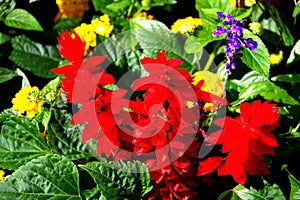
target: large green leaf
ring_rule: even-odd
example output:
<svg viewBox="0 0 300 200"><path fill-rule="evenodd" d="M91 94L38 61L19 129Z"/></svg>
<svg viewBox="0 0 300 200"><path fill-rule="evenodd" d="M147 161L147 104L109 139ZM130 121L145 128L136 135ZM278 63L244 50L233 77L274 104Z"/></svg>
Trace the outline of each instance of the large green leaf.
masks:
<svg viewBox="0 0 300 200"><path fill-rule="evenodd" d="M140 162L136 161L130 162L118 161L120 162L111 162L107 163L99 162L91 162L84 165L80 165L80 167L88 172L94 179L103 196L107 199L140 199L153 188L150 184L150 176L148 170L146 166Z"/></svg>
<svg viewBox="0 0 300 200"><path fill-rule="evenodd" d="M290 196L290 200L300 199L300 181L295 178L290 172L288 176L291 186Z"/></svg>
<svg viewBox="0 0 300 200"><path fill-rule="evenodd" d="M249 72L242 77L242 79L238 80L237 79L229 80L227 86L230 89L234 89L239 92L244 88L248 86L250 84L254 82L259 82L270 81L264 76L263 76L259 73L255 71L250 71L252 72Z"/></svg>
<svg viewBox="0 0 300 200"><path fill-rule="evenodd" d="M0 67L0 83L6 82L7 81L13 78L13 77L17 76L17 73L14 71L10 70L6 68Z"/></svg>
<svg viewBox="0 0 300 200"><path fill-rule="evenodd" d="M48 155L40 157L29 162L22 166L16 171L12 175L8 176L4 182L0 182L0 199L4 199L33 200L77 200L81 199L79 192L79 178L78 171L76 167L71 161L64 157L55 154L53 155Z"/></svg>
<svg viewBox="0 0 300 200"><path fill-rule="evenodd" d="M4 20L4 24L10 27L22 29L27 30L43 31L43 29L40 25L38 21L28 12L26 10L20 9L14 9L8 13Z"/></svg>
<svg viewBox="0 0 300 200"><path fill-rule="evenodd" d="M299 105L299 102L297 101L292 97L283 89L282 89L271 82L256 82L252 83L247 87L242 90L239 95L239 101L244 101L255 97L259 95L265 99L267 100L271 99L276 102L281 103L293 105Z"/></svg>
<svg viewBox="0 0 300 200"><path fill-rule="evenodd" d="M11 169L16 169L20 166L36 157L50 153L50 150L48 146L41 136L39 132L37 123L33 120L27 117L7 114L5 119L1 128L0 139L0 168Z"/></svg>
<svg viewBox="0 0 300 200"><path fill-rule="evenodd" d="M300 74L285 74L283 75L279 75L271 78L271 80L281 82L295 82L299 83L300 81Z"/></svg>
<svg viewBox="0 0 300 200"><path fill-rule="evenodd" d="M245 29L244 28L243 36L244 34L244 38L251 38L255 41L256 41L258 45L257 49L253 50L253 51L245 47L243 48L241 52L243 55L241 59L249 68L258 72L266 77L269 77L270 62L268 49L266 47L259 37L255 35L251 32Z"/></svg>
<svg viewBox="0 0 300 200"><path fill-rule="evenodd" d="M133 27L133 31L140 45L143 49L154 50L160 50L164 48L167 51L171 52L182 59L185 62L192 66L199 68L200 66L199 61L202 55L202 51L192 54L189 54L184 51L184 45L186 38L181 38L176 36L167 26L162 23L158 21L144 19L140 18L135 19L131 20L131 26Z"/></svg>
<svg viewBox="0 0 300 200"><path fill-rule="evenodd" d="M65 155L67 157L72 160L83 158L91 157L91 154L87 151L87 147L88 143L82 144L81 139L81 135L82 127L77 125L70 125L71 119L71 115L66 110L56 109L52 109L52 117L48 126L48 133L47 135L48 143L51 148L53 152Z"/></svg>
<svg viewBox="0 0 300 200"><path fill-rule="evenodd" d="M225 191L225 192L221 194L218 200L240 200L238 199L247 200L269 200L273 199L280 200L285 200L285 198L282 192L277 184L270 185L270 184L265 181L264 182L264 188L257 190L251 187L249 189L241 185L239 185L232 189L232 191Z"/></svg>
<svg viewBox="0 0 300 200"><path fill-rule="evenodd" d="M24 69L29 71L38 76L46 78L51 78L56 77L55 74L50 71L53 68L57 67L60 61L62 60L60 56L56 47L55 46L45 45L38 43L34 42L23 35L22 36L18 36L12 39L12 43L13 49L12 53L9 58L18 65Z"/></svg>

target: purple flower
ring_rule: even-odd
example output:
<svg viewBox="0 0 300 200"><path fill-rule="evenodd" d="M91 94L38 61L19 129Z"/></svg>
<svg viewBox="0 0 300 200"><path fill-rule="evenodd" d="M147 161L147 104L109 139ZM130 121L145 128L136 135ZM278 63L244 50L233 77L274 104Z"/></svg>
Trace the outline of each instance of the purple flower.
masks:
<svg viewBox="0 0 300 200"><path fill-rule="evenodd" d="M228 43L228 45L225 45L224 48L226 52L225 56L226 56L227 60L225 64L226 68L226 72L231 75L231 70L236 68L236 65L235 58L243 56L242 55L242 54L238 52L242 49L242 45L243 43L247 49L248 47L251 51L256 49L257 47L257 42L253 41L253 39L252 38L244 39L243 36L243 25L245 24L246 20L235 20L233 16L231 15L224 14L223 12L217 12L219 21L223 18L225 18L222 23L225 27L217 26L215 30L212 35L214 36L218 36L222 34L226 34L225 39Z"/></svg>
<svg viewBox="0 0 300 200"><path fill-rule="evenodd" d="M258 46L256 41L252 41L254 40L251 38L247 38L249 39L244 39L243 42L247 48L248 48L252 51L256 49L257 47Z"/></svg>

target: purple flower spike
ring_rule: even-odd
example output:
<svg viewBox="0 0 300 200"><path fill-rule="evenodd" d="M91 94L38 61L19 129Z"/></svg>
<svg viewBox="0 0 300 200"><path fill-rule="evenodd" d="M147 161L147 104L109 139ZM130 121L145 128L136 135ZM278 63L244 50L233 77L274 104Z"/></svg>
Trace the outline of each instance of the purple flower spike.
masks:
<svg viewBox="0 0 300 200"><path fill-rule="evenodd" d="M227 74L231 74L231 70L236 68L236 65L235 58L241 57L242 55L239 51L241 50L242 46L243 43L247 49L248 47L251 51L256 49L258 45L252 38L244 39L243 36L243 25L245 24L246 20L235 20L233 16L231 15L227 15L222 12L217 12L219 22L222 18L226 18L222 23L224 27L218 26L216 28L212 35L214 36L218 36L222 34L226 34L225 39L228 43L228 45L225 45L224 48L226 52L225 56L226 56L227 60L225 64Z"/></svg>
<svg viewBox="0 0 300 200"><path fill-rule="evenodd" d="M218 21L219 21L223 18L227 16L222 12L217 12L218 16Z"/></svg>
<svg viewBox="0 0 300 200"><path fill-rule="evenodd" d="M215 31L214 31L212 35L215 36L219 36L220 35L228 32L228 30L224 29L220 26L217 26Z"/></svg>
<svg viewBox="0 0 300 200"><path fill-rule="evenodd" d="M244 39L243 41L246 47L250 49L252 51L256 49L258 45L256 41L252 41L254 40L251 38L247 38L249 39Z"/></svg>

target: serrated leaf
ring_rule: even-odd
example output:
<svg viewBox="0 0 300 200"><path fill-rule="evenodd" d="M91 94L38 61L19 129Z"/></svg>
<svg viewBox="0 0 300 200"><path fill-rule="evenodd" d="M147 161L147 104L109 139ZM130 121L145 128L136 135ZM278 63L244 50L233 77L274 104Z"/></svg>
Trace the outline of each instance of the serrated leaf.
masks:
<svg viewBox="0 0 300 200"><path fill-rule="evenodd" d="M33 120L27 117L21 116L11 115L7 115L5 119L1 128L0 139L0 168L11 169L16 169L20 166L33 159L51 152L48 146L40 135L37 123Z"/></svg>
<svg viewBox="0 0 300 200"><path fill-rule="evenodd" d="M41 131L46 132L48 127L48 126L51 116L51 111L46 108L43 107L41 111L35 116L35 120L41 123L44 127L45 128Z"/></svg>
<svg viewBox="0 0 300 200"><path fill-rule="evenodd" d="M107 199L140 199L153 188L150 184L150 176L148 170L146 166L140 162L136 161L126 161L128 162L121 161L118 162L111 162L107 163L99 162L91 162L84 165L80 165L80 169L81 168L87 171L94 179L103 196Z"/></svg>
<svg viewBox="0 0 300 200"><path fill-rule="evenodd" d="M300 74L285 74L283 75L279 75L271 78L272 81L285 82L298 82L299 84L300 80Z"/></svg>
<svg viewBox="0 0 300 200"><path fill-rule="evenodd" d="M12 38L10 36L0 32L0 45L10 40Z"/></svg>
<svg viewBox="0 0 300 200"><path fill-rule="evenodd" d="M45 85L41 91L41 95L45 98L46 98L45 96L50 93L54 93L56 95L58 91L58 88L60 84L60 78L58 77L52 80L47 84Z"/></svg>
<svg viewBox="0 0 300 200"><path fill-rule="evenodd" d="M53 78L57 76L49 70L53 68L57 67L60 61L62 60L55 46L45 45L38 43L34 42L23 35L22 36L18 36L12 39L12 43L13 49L12 53L9 58L19 66L26 70L27 70L38 76L45 78Z"/></svg>
<svg viewBox="0 0 300 200"><path fill-rule="evenodd" d="M299 105L299 102L297 101L292 97L284 90L274 84L275 83L269 82L256 82L252 83L247 87L242 90L239 95L239 101L245 101L249 99L251 99L259 95L265 99L267 100L271 99L276 102L281 103L292 105Z"/></svg>
<svg viewBox="0 0 300 200"><path fill-rule="evenodd" d="M31 199L46 200L50 199L79 200L81 199L79 192L79 178L78 171L76 167L71 161L64 157L55 154L53 155L48 155L40 157L29 162L22 166L16 171L12 175L8 176L4 182L0 182L0 199L11 199L26 200Z"/></svg>
<svg viewBox="0 0 300 200"><path fill-rule="evenodd" d="M14 71L10 70L6 68L0 67L0 83L6 82L7 81L15 77L16 75L17 77L17 73Z"/></svg>
<svg viewBox="0 0 300 200"><path fill-rule="evenodd" d="M51 147L52 151L59 154L63 154L71 160L76 160L81 158L85 158L92 157L90 153L87 151L87 147L88 143L81 144L81 137L82 127L78 125L72 125L70 124L72 116L64 110L58 109L52 109L52 117L48 127L47 137L49 146Z"/></svg>
<svg viewBox="0 0 300 200"><path fill-rule="evenodd" d="M259 73L255 71L250 71L252 72L249 72L242 77L243 78L239 80L233 79L234 80L229 80L227 87L230 89L234 89L239 92L244 88L248 86L250 84L254 82L259 82L270 81L264 76L263 76Z"/></svg>
<svg viewBox="0 0 300 200"><path fill-rule="evenodd" d="M165 50L170 52L181 58L185 62L191 66L195 66L196 68L200 68L199 60L203 51L192 54L187 54L184 50L184 45L186 38L181 37L177 37L166 25L158 21L144 19L140 18L135 19L131 20L131 27L133 27L133 32L140 45L143 49L152 50L160 50L164 48Z"/></svg>
<svg viewBox="0 0 300 200"><path fill-rule="evenodd" d="M204 46L209 42L205 43L207 42L201 38L202 37L198 38L194 36L190 36L190 38L189 36L185 42L184 47L185 52L188 53L193 53L202 51ZM207 33L206 35L208 35Z"/></svg>
<svg viewBox="0 0 300 200"><path fill-rule="evenodd" d="M300 59L300 41L299 39L293 48L291 52L287 61L287 63L288 65L294 62L295 62Z"/></svg>
<svg viewBox="0 0 300 200"><path fill-rule="evenodd" d="M84 198L82 199L89 200L101 200L101 190L97 187L90 189L81 191L81 196Z"/></svg>
<svg viewBox="0 0 300 200"><path fill-rule="evenodd" d="M43 29L40 25L38 21L28 12L26 10L20 9L14 9L8 13L4 20L4 24L10 27L27 30L43 31Z"/></svg>
<svg viewBox="0 0 300 200"><path fill-rule="evenodd" d="M251 50L245 47L242 49L241 53L243 54L241 58L241 59L249 68L258 72L262 75L268 78L269 77L270 61L269 57L269 53L266 47L259 37L253 34L249 31L245 29L244 30L244 38L251 38L255 41L256 41L258 46L256 50L251 51Z"/></svg>

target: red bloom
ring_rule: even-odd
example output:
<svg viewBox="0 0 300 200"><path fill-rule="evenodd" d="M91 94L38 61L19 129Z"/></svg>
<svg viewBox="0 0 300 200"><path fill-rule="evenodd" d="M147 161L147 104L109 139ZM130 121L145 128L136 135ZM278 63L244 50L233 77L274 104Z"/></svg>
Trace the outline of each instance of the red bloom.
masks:
<svg viewBox="0 0 300 200"><path fill-rule="evenodd" d="M224 129L213 133L206 138L206 142L213 144L222 144L222 153L228 153L223 163L219 157L214 157L214 161L221 164L218 170L218 174L221 176L229 174L232 175L235 181L240 184L244 184L247 177L246 172L253 175L265 175L269 174L266 163L263 156L265 154L274 154L274 147L277 147L276 137L270 133L274 129L279 125L277 123L279 116L277 112L279 108L275 108L275 104L271 104L267 101L263 103L256 101L251 104L245 103L241 103L240 110L240 116L235 118L235 119L228 117L216 120L216 124ZM199 169L198 174L205 174L205 170L208 173L213 171L219 165L211 165L209 166L203 163ZM212 158L211 159L207 159L210 163ZM212 169L207 169L206 167L210 168Z"/></svg>

